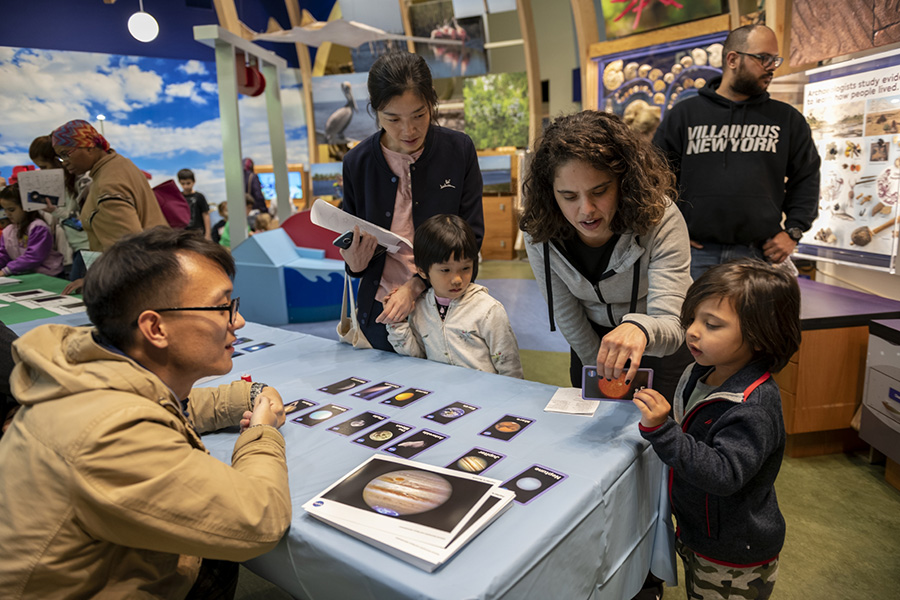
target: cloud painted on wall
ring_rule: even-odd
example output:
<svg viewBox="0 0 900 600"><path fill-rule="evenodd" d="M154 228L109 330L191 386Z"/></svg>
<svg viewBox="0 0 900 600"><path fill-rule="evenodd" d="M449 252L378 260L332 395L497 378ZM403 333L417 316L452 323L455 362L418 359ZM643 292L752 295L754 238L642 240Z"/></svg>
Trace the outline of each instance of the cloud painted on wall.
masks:
<svg viewBox="0 0 900 600"><path fill-rule="evenodd" d="M98 113L106 116L101 129L113 147L153 176L152 186L174 177L180 168L192 168L197 178L197 187L213 204L225 200L222 143L215 64L210 62L89 53L0 47L0 79L4 88L0 98L0 113L3 117L0 129L0 175L9 176L14 165L31 164L28 151L31 141L71 119L85 119L101 130ZM281 73L281 96L289 162L308 164L308 146L298 73L289 69ZM242 155L252 157L256 164L271 164L271 156L265 99L265 95L254 97L239 96Z"/></svg>

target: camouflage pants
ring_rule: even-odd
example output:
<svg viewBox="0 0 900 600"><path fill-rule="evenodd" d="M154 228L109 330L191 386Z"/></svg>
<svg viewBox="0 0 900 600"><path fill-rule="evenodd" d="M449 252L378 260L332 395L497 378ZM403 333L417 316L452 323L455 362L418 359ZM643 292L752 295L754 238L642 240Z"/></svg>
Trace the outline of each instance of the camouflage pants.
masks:
<svg viewBox="0 0 900 600"><path fill-rule="evenodd" d="M778 558L766 564L755 567L745 568L730 567L712 562L698 556L678 539L676 539L676 550L684 563L686 592L688 600L715 600L730 599L767 600L771 596L778 573Z"/></svg>

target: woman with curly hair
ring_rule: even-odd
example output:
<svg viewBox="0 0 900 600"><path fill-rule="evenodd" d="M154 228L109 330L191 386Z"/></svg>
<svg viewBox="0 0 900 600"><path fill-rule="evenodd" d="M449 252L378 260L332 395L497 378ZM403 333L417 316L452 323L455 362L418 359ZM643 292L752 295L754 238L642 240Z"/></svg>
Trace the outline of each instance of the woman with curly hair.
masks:
<svg viewBox="0 0 900 600"><path fill-rule="evenodd" d="M581 387L582 366L597 363L598 376L616 380L623 372L630 383L639 366L654 368L654 389L674 391L679 376L691 359L683 344L684 334L679 321L680 307L691 283L689 238L683 217L675 204L675 178L653 146L644 142L614 114L586 111L554 119L538 142L525 181L524 208L519 227L525 232L526 250L539 285L548 304L551 330L555 330L555 321L571 347L570 375L573 386Z"/></svg>

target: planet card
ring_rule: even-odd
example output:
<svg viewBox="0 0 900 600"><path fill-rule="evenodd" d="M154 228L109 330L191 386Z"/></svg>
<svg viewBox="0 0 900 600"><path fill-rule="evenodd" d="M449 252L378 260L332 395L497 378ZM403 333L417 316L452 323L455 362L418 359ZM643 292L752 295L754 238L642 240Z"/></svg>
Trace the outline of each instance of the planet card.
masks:
<svg viewBox="0 0 900 600"><path fill-rule="evenodd" d="M318 403L305 399L298 399L284 405L285 414L290 414L299 410L316 406Z"/></svg>
<svg viewBox="0 0 900 600"><path fill-rule="evenodd" d="M588 365L583 367L582 398L586 400L608 400L631 401L635 390L643 388L652 388L653 370L648 368L638 369L633 381L625 382L626 371L622 373L619 378L612 380L607 380L598 374L596 366Z"/></svg>
<svg viewBox="0 0 900 600"><path fill-rule="evenodd" d="M250 346L242 347L243 352L253 352L275 345L272 343L264 342L262 343L258 343Z"/></svg>
<svg viewBox="0 0 900 600"><path fill-rule="evenodd" d="M479 435L485 436L504 441L509 441L511 440L535 421L535 420L511 415L506 415L489 427L480 433Z"/></svg>
<svg viewBox="0 0 900 600"><path fill-rule="evenodd" d="M476 447L461 456L445 467L449 469L478 474L483 472L504 458L505 455Z"/></svg>
<svg viewBox="0 0 900 600"><path fill-rule="evenodd" d="M349 410L348 408L333 404L329 404L320 408L292 420L292 421L308 427L312 427L322 423Z"/></svg>
<svg viewBox="0 0 900 600"><path fill-rule="evenodd" d="M423 417L434 421L441 424L447 424L478 409L480 407L460 402L456 402Z"/></svg>
<svg viewBox="0 0 900 600"><path fill-rule="evenodd" d="M536 464L500 486L516 493L515 501L521 504L527 504L567 477L567 475Z"/></svg>
<svg viewBox="0 0 900 600"><path fill-rule="evenodd" d="M425 429L424 429L406 438L402 441L388 447L383 451L408 459L422 452L428 448L440 442L445 440L448 436Z"/></svg>
<svg viewBox="0 0 900 600"><path fill-rule="evenodd" d="M403 407L409 406L420 399L430 394L432 392L414 388L408 388L408 389L391 397L381 402L381 404Z"/></svg>
<svg viewBox="0 0 900 600"><path fill-rule="evenodd" d="M237 337L233 343L233 345L238 345L250 342L252 341L252 339L244 337Z"/></svg>
<svg viewBox="0 0 900 600"><path fill-rule="evenodd" d="M321 388L318 390L326 393L334 395L348 391L356 387L369 383L369 380L356 377L351 377L340 381Z"/></svg>
<svg viewBox="0 0 900 600"><path fill-rule="evenodd" d="M232 359L233 358L245 355L244 354L243 352L239 352L235 351L232 355Z"/></svg>
<svg viewBox="0 0 900 600"><path fill-rule="evenodd" d="M360 431L383 421L389 417L371 412L366 412L337 425L331 427L327 430L346 436L354 435Z"/></svg>
<svg viewBox="0 0 900 600"><path fill-rule="evenodd" d="M388 382L381 382L381 383L371 386L363 390L358 391L351 394L352 396L360 398L364 400L372 400L377 397L396 390L400 388L401 385Z"/></svg>
<svg viewBox="0 0 900 600"><path fill-rule="evenodd" d="M355 438L354 442L370 448L378 448L390 441L395 439L413 429L414 427L395 422L390 422L383 425L377 429L363 436Z"/></svg>

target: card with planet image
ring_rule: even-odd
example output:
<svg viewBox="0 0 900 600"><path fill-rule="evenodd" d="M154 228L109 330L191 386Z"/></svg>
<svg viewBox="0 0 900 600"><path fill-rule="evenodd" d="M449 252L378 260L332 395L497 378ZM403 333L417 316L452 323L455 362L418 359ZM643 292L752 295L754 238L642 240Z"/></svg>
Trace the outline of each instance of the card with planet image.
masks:
<svg viewBox="0 0 900 600"><path fill-rule="evenodd" d="M632 382L625 382L626 372L624 370L618 379L608 380L599 376L596 366L588 365L583 367L582 398L588 400L604 400L631 401L635 390L643 388L652 388L653 370L648 368L639 368Z"/></svg>
<svg viewBox="0 0 900 600"><path fill-rule="evenodd" d="M565 479L567 475L537 464L504 483L500 487L513 491L516 495L515 501L524 505L530 502L553 486Z"/></svg>
<svg viewBox="0 0 900 600"><path fill-rule="evenodd" d="M399 389L401 385L388 382L381 382L381 383L371 386L365 389L351 394L352 396L360 398L364 400L372 400L377 397L392 391Z"/></svg>
<svg viewBox="0 0 900 600"><path fill-rule="evenodd" d="M360 431L383 421L389 417L371 412L367 412L354 417L340 424L329 428L328 430L346 436L354 435Z"/></svg>
<svg viewBox="0 0 900 600"><path fill-rule="evenodd" d="M448 436L432 431L423 429L418 432L391 446L383 450L384 451L408 459L422 452L428 448L448 438Z"/></svg>
<svg viewBox="0 0 900 600"><path fill-rule="evenodd" d="M322 423L349 410L349 408L340 406L333 404L329 404L320 408L292 420L292 421L308 427L312 427Z"/></svg>
<svg viewBox="0 0 900 600"><path fill-rule="evenodd" d="M447 424L480 408L476 406L460 402L456 402L423 417L434 421L441 424Z"/></svg>
<svg viewBox="0 0 900 600"><path fill-rule="evenodd" d="M504 441L509 441L511 440L535 421L535 420L511 415L506 415L489 427L480 433L479 435L485 436Z"/></svg>
<svg viewBox="0 0 900 600"><path fill-rule="evenodd" d="M342 393L370 382L369 380L356 377L351 377L346 379L345 379L318 389L320 391L334 395Z"/></svg>
<svg viewBox="0 0 900 600"><path fill-rule="evenodd" d="M408 388L408 389L382 401L381 404L403 407L408 406L431 393L430 391L413 388Z"/></svg>
<svg viewBox="0 0 900 600"><path fill-rule="evenodd" d="M267 342L259 343L253 345L242 347L241 350L247 352L254 352L266 348L273 346L275 344Z"/></svg>
<svg viewBox="0 0 900 600"><path fill-rule="evenodd" d="M285 414L290 414L299 410L316 406L318 403L311 401L307 399L298 399L284 405Z"/></svg>
<svg viewBox="0 0 900 600"><path fill-rule="evenodd" d="M244 337L237 337L233 343L233 345L238 345L250 342L252 339Z"/></svg>
<svg viewBox="0 0 900 600"><path fill-rule="evenodd" d="M243 352L239 352L235 351L232 355L232 359L233 358L245 355L244 354Z"/></svg>
<svg viewBox="0 0 900 600"><path fill-rule="evenodd" d="M412 426L407 425L396 422L390 422L383 425L374 431L371 432L354 440L354 442L374 449L378 448L390 441L414 429Z"/></svg>
<svg viewBox="0 0 900 600"><path fill-rule="evenodd" d="M464 454L458 459L449 464L446 468L450 469L479 474L483 472L504 458L506 455L476 447Z"/></svg>

